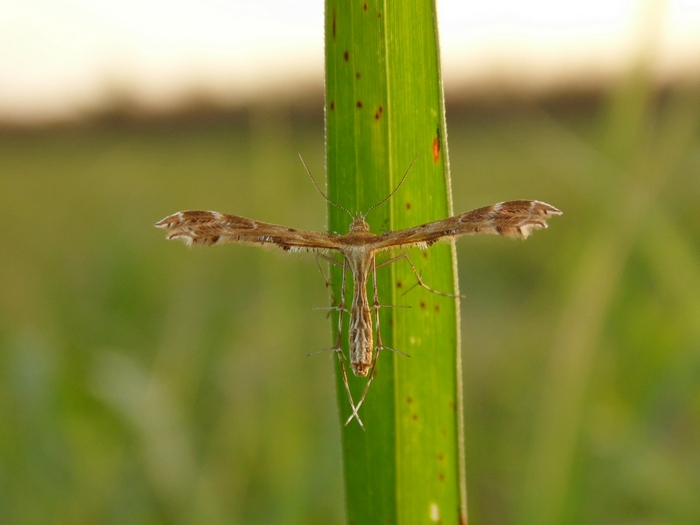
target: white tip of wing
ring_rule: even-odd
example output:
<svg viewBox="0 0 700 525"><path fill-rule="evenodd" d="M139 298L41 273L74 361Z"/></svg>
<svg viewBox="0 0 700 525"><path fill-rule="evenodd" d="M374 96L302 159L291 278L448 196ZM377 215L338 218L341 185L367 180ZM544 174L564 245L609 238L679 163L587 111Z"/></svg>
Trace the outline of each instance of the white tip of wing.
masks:
<svg viewBox="0 0 700 525"><path fill-rule="evenodd" d="M533 231L540 229L546 229L549 225L545 222L540 223L530 223L520 226L518 230L522 239L526 239L530 236Z"/></svg>
<svg viewBox="0 0 700 525"><path fill-rule="evenodd" d="M154 226L158 228L169 229L173 227L173 225L180 223L182 220L182 212L178 212L178 213L168 216L164 218L157 222Z"/></svg>
<svg viewBox="0 0 700 525"><path fill-rule="evenodd" d="M562 215L562 212L556 208L546 203L539 201L518 200L505 202L494 205L491 213L495 216L493 220L495 224L495 232L507 237L514 238L526 239L536 230L548 228L547 220L558 215Z"/></svg>
<svg viewBox="0 0 700 525"><path fill-rule="evenodd" d="M191 247L193 243L193 240L191 236L187 234L183 233L178 233L176 234L172 234L168 236L168 240L178 240L182 242L189 247Z"/></svg>
<svg viewBox="0 0 700 525"><path fill-rule="evenodd" d="M533 201L532 205L532 209L533 213L546 217L550 217L563 214L564 213L549 204L539 201Z"/></svg>

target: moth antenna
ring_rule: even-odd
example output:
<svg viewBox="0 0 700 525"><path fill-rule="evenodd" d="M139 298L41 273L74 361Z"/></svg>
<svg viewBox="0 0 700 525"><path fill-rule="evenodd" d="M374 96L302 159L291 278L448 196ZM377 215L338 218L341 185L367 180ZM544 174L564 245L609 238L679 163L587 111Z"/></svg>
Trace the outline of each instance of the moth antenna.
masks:
<svg viewBox="0 0 700 525"><path fill-rule="evenodd" d="M372 210L390 199L399 189L403 184L417 159L418 155L416 155L399 183L393 191L389 195L379 202L373 205L364 213L363 218L367 216Z"/></svg>
<svg viewBox="0 0 700 525"><path fill-rule="evenodd" d="M299 157L303 165L313 184L317 190L324 198L327 202L339 209L346 212L351 218L355 218L353 214L349 212L346 208L334 202L330 199L327 196L320 188L312 175L303 158L299 153Z"/></svg>

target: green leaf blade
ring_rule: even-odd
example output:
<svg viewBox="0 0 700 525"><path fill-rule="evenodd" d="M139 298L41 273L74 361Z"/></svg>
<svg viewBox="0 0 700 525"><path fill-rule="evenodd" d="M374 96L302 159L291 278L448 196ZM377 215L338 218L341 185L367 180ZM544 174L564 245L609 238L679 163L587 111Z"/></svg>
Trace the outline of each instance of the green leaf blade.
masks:
<svg viewBox="0 0 700 525"><path fill-rule="evenodd" d="M326 5L326 112L328 192L330 199L354 213L363 213L392 193L415 157L416 161L403 186L391 199L369 212L367 219L374 234L399 229L451 216L451 207L445 126L435 21L435 7L430 3L407 2L342 2L329 0ZM408 261L400 260L377 271L377 283L380 302L388 306L380 309L381 334L385 346L410 355L410 359L385 349L379 355L375 376L360 415L366 427L365 433L354 421L342 430L348 523L456 523L467 520L462 460L461 393L456 299L434 294L420 287L407 291L418 281ZM413 264L428 286L449 294L456 290L453 247L447 243L425 250L407 250ZM329 231L345 234L352 219L341 210L329 205ZM341 373L337 374L341 422L351 413ZM350 376L349 381L355 400L361 397L366 380ZM332 271L333 284L340 289L341 271ZM379 255L378 264L401 252Z"/></svg>

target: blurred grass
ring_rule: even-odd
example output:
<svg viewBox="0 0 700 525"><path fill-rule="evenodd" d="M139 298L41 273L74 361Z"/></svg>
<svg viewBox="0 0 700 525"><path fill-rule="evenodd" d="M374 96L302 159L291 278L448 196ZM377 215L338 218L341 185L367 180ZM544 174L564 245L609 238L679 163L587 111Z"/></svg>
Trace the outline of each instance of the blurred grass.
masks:
<svg viewBox="0 0 700 525"><path fill-rule="evenodd" d="M0 132L0 204L10 221L0 232L0 523L339 523L342 519L341 465L331 356L304 357L307 352L330 346L330 329L324 313L310 310L329 301L313 256L240 246L188 250L165 239L151 224L169 213L186 208L214 209L306 229L324 229L325 205L306 178L296 154L300 151L316 175L323 172L322 118L308 122L294 118L287 107L254 110L248 118L204 124L87 126L32 132ZM692 523L700 521L700 267L700 135L697 124L698 92L646 98L626 117L622 95L606 104L558 111L533 105L516 111L447 113L455 212L514 198L536 198L556 205L566 214L524 244L491 237L458 241L465 373L466 444L470 518L476 523L524 523L529 518L547 519L532 506L552 494L555 513L568 523ZM562 396L561 376L576 379L571 402ZM557 486L552 489L537 483L546 472L557 473Z"/></svg>

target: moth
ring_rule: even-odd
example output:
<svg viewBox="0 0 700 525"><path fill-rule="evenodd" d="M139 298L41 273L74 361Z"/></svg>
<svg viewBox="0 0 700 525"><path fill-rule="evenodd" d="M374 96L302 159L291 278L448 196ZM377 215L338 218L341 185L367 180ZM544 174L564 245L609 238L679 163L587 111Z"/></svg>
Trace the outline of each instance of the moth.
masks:
<svg viewBox="0 0 700 525"><path fill-rule="evenodd" d="M321 255L332 263L343 267L340 302L335 308L339 311L338 339L332 349L338 356L352 412L345 425L355 418L364 430L358 411L365 398L374 374L377 359L381 350L399 351L383 346L379 322L379 303L376 274L377 269L401 259L407 260L418 280L419 285L431 291L439 293L426 285L405 253L379 264L375 263L378 252L396 248L415 247L426 248L439 240L475 234L495 234L507 237L525 239L535 230L548 227L547 219L563 213L547 203L534 200L514 200L480 208L444 219L405 229L377 234L371 232L365 217L375 208L390 199L402 185L413 164L409 167L398 186L384 199L361 214L353 214L343 207L333 202L321 191L304 162L305 167L318 191L328 202L349 214L353 219L348 233L342 235L307 231L213 211L180 211L161 220L154 225L166 230L168 240L179 240L188 245L215 245L231 243L274 244L289 252L314 251L319 253L338 252L342 257L342 263L330 257ZM353 278L352 300L349 311L349 359L353 373L359 377L369 377L361 398L355 404L349 387L340 338L344 313L348 312L345 302L346 275L349 271ZM367 293L367 284L371 274L375 296L370 304ZM373 340L372 316L376 329L376 345Z"/></svg>

